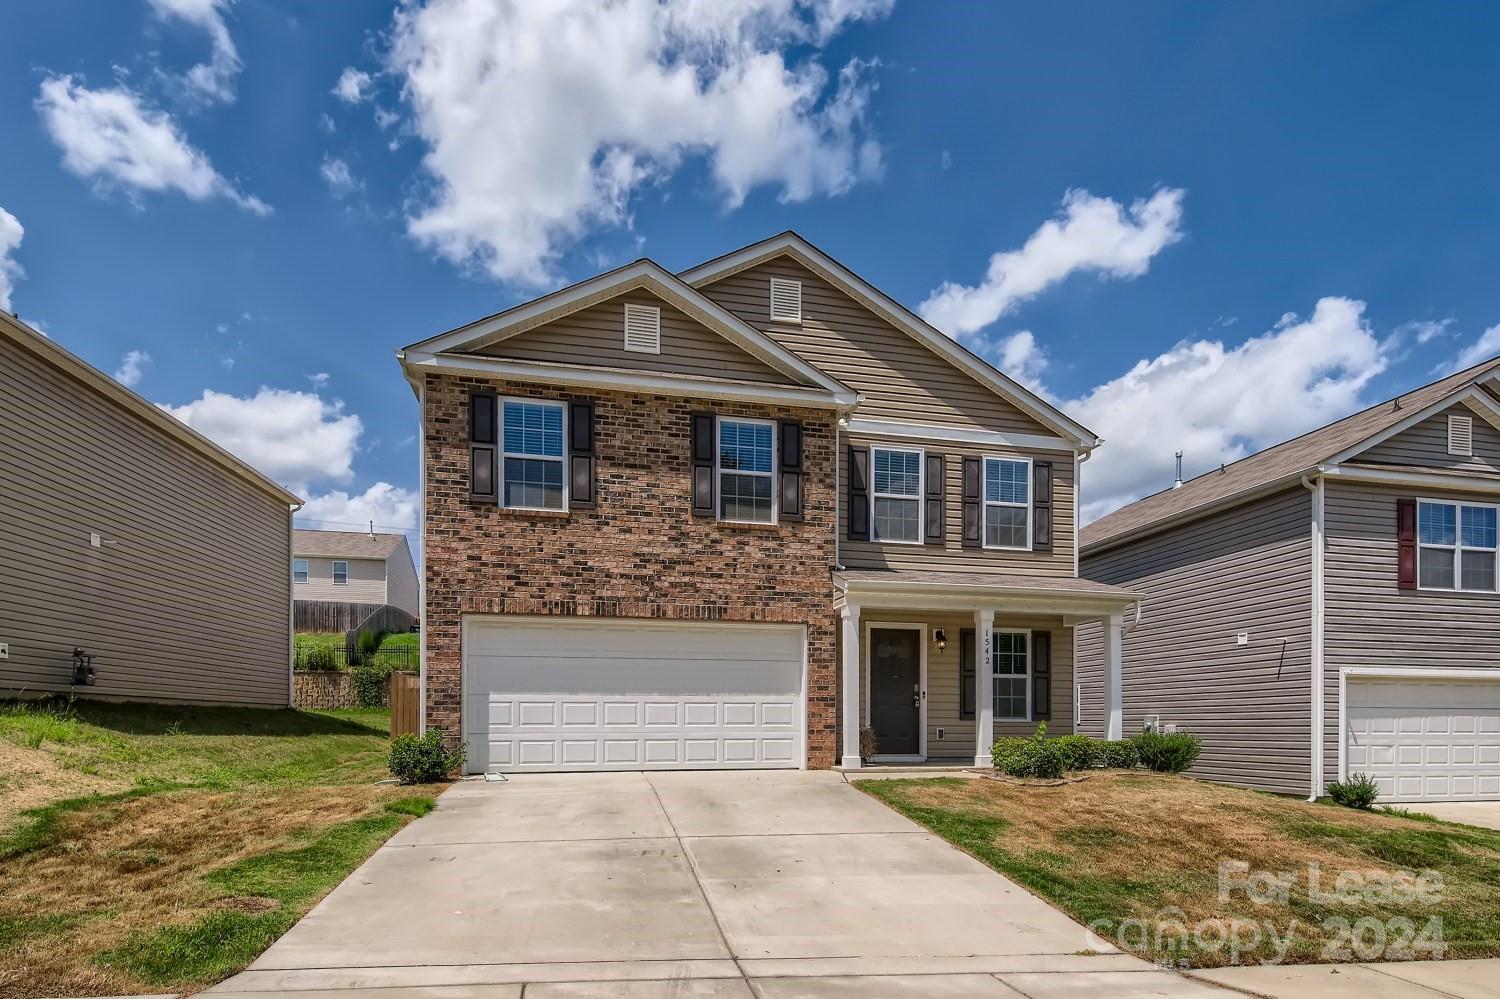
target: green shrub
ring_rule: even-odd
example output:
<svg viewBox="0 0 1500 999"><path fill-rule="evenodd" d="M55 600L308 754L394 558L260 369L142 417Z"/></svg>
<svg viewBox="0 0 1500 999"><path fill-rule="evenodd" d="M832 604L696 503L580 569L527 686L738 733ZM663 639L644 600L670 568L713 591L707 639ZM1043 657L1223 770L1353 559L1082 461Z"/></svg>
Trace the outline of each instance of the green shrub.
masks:
<svg viewBox="0 0 1500 999"><path fill-rule="evenodd" d="M1016 777L1052 779L1061 776L1065 769L1063 753L1058 746L1059 740L1049 740L1046 736L1046 722L1040 724L1032 737L1025 739L1014 738L998 740L992 747L992 758L997 768L1008 775Z"/></svg>
<svg viewBox="0 0 1500 999"><path fill-rule="evenodd" d="M1111 769L1132 769L1140 763L1139 755L1133 742L1129 740L1100 740L1095 743L1099 761L1098 766Z"/></svg>
<svg viewBox="0 0 1500 999"><path fill-rule="evenodd" d="M466 756L462 744L452 751L445 749L441 731L430 728L424 736L404 734L393 740L389 757L389 770L403 784L433 783L444 779L448 773L461 767Z"/></svg>
<svg viewBox="0 0 1500 999"><path fill-rule="evenodd" d="M298 649L300 662L303 669L318 671L334 671L338 668L333 650L329 646L320 645L316 646L305 646Z"/></svg>
<svg viewBox="0 0 1500 999"><path fill-rule="evenodd" d="M1053 741L1063 761L1064 769L1070 771L1078 771L1091 769L1101 766L1101 742L1085 735L1075 734L1059 737Z"/></svg>
<svg viewBox="0 0 1500 999"><path fill-rule="evenodd" d="M1182 773L1195 762L1201 751L1201 740L1191 732L1181 731L1173 733L1142 731L1131 740L1141 765L1155 772L1164 773Z"/></svg>
<svg viewBox="0 0 1500 999"><path fill-rule="evenodd" d="M1336 804L1347 807L1361 809L1369 809L1374 805L1379 793L1378 787L1374 779L1367 774L1362 772L1353 774L1346 782L1330 782L1327 786L1327 794Z"/></svg>
<svg viewBox="0 0 1500 999"><path fill-rule="evenodd" d="M387 703L391 671L389 667L376 663L362 664L353 669L352 676L358 705L362 707L381 707Z"/></svg>

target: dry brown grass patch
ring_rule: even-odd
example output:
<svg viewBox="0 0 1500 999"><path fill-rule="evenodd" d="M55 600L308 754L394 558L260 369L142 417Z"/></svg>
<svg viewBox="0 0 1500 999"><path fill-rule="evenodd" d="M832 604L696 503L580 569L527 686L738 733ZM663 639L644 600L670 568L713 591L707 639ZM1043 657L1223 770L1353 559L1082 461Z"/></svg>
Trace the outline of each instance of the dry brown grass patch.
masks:
<svg viewBox="0 0 1500 999"><path fill-rule="evenodd" d="M124 789L125 783L69 768L63 764L56 753L22 746L0 739L0 834L7 832L22 820L21 812L67 798Z"/></svg>

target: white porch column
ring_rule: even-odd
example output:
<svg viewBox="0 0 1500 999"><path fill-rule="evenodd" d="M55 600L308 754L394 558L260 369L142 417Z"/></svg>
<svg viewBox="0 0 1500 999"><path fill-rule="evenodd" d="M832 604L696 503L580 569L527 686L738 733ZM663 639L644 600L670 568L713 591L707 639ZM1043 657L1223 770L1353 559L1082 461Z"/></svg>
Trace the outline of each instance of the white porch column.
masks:
<svg viewBox="0 0 1500 999"><path fill-rule="evenodd" d="M859 769L862 765L860 750L860 700L859 605L847 599L841 610L841 674L843 746L841 764L844 769Z"/></svg>
<svg viewBox="0 0 1500 999"><path fill-rule="evenodd" d="M1104 679L1107 719L1105 739L1116 740L1123 738L1122 657L1122 637L1123 615L1113 614L1104 619L1103 640Z"/></svg>
<svg viewBox="0 0 1500 999"><path fill-rule="evenodd" d="M976 688L974 701L976 733L975 767L993 767L991 750L993 745L993 623L994 611L990 609L975 610L976 648L975 679Z"/></svg>

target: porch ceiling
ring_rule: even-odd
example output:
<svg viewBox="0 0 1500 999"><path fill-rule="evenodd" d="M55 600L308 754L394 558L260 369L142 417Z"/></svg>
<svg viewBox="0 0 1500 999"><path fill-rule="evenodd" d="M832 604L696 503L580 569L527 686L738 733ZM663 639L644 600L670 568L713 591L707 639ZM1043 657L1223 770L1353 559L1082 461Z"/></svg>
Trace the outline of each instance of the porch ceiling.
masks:
<svg viewBox="0 0 1500 999"><path fill-rule="evenodd" d="M1070 577L1047 577L1018 574L949 572L922 570L842 570L834 573L835 581L848 600L865 607L963 611L988 609L1003 613L1044 613L1086 618L1120 614L1146 597L1142 593L1089 580Z"/></svg>

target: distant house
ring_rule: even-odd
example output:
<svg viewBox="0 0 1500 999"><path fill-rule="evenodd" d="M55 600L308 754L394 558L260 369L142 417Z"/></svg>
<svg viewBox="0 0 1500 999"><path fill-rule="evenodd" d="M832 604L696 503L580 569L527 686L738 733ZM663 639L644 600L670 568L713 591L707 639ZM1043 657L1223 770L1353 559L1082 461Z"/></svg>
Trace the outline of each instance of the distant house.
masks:
<svg viewBox="0 0 1500 999"><path fill-rule="evenodd" d="M71 692L108 698L277 706L290 703L291 590L285 567L290 554L291 511L301 500L155 406L8 314L0 313L0 566L0 696ZM92 666L93 684L74 685L76 666Z"/></svg>
<svg viewBox="0 0 1500 999"><path fill-rule="evenodd" d="M327 531L294 529L292 541L292 586L298 609L297 631L346 630L382 606L391 606L417 619L420 603L417 571L406 539L402 534ZM340 604L343 608L313 608L313 604Z"/></svg>

